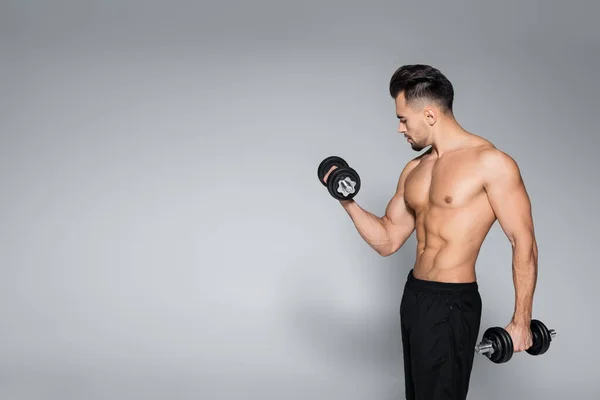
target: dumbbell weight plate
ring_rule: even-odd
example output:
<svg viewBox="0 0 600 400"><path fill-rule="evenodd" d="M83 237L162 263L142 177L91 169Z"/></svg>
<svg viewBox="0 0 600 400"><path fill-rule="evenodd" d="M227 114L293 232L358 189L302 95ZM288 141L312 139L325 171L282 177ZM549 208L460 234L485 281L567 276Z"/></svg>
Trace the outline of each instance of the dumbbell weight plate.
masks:
<svg viewBox="0 0 600 400"><path fill-rule="evenodd" d="M317 171L319 180L324 186L328 186L324 181L324 177L331 167L336 166L339 168L344 167L348 167L349 165L345 160L340 157L336 156L331 156L324 159L320 164Z"/></svg>
<svg viewBox="0 0 600 400"><path fill-rule="evenodd" d="M361 184L360 178L358 174L354 169L347 167L342 167L334 170L327 179L327 187L330 194L335 198L339 200L347 200L351 199L359 192ZM354 187L353 193L344 194L340 187L345 186L339 182L346 180L347 184Z"/></svg>
<svg viewBox="0 0 600 400"><path fill-rule="evenodd" d="M540 320L533 319L530 325L533 337L533 345L525 351L531 355L542 355L549 349L552 338L548 329Z"/></svg>
<svg viewBox="0 0 600 400"><path fill-rule="evenodd" d="M514 344L510 335L505 329L501 329L500 331L503 342L506 350L504 352L504 358L500 361L504 363L509 361L512 357L514 353Z"/></svg>
<svg viewBox="0 0 600 400"><path fill-rule="evenodd" d="M489 340L493 344L494 352L488 358L493 362L499 364L508 362L512 358L514 350L512 339L508 333L503 329L499 327L491 327L484 333L483 338Z"/></svg>

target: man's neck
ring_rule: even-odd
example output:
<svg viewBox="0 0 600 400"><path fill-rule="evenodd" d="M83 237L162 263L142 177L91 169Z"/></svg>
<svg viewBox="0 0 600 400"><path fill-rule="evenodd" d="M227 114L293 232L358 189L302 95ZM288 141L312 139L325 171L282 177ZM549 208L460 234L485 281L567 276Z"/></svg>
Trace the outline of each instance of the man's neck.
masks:
<svg viewBox="0 0 600 400"><path fill-rule="evenodd" d="M431 148L433 154L439 158L443 156L444 153L461 148L463 144L471 138L472 134L463 129L459 124L454 121L450 120L439 125L434 133Z"/></svg>

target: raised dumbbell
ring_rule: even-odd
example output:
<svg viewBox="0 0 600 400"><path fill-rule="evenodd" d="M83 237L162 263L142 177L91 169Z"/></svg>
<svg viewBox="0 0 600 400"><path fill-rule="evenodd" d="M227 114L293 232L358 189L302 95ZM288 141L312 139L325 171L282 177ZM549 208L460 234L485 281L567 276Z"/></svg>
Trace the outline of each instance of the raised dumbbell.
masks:
<svg viewBox="0 0 600 400"><path fill-rule="evenodd" d="M514 351L514 347L511 336L505 329L498 327L493 327L486 330L481 341L474 349L477 353L486 355L491 361L498 364L507 362L512 358ZM533 319L530 326L533 338L533 345L525 351L531 355L540 355L545 353L549 348L551 341L556 335L555 329L548 329L541 321Z"/></svg>
<svg viewBox="0 0 600 400"><path fill-rule="evenodd" d="M354 198L360 189L361 183L359 175L354 169L350 168L347 162L340 157L336 156L331 156L324 159L320 164L317 172L319 180L328 190L331 195L338 200L348 200ZM336 167L328 177L326 183L324 180L326 174L334 166Z"/></svg>

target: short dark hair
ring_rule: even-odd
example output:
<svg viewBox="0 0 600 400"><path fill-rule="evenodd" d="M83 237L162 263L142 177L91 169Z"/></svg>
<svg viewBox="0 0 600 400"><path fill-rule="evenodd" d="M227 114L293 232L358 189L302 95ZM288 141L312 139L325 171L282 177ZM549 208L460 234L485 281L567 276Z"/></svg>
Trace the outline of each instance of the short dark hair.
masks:
<svg viewBox="0 0 600 400"><path fill-rule="evenodd" d="M453 85L439 70L429 65L419 64L403 65L395 71L390 81L389 88L391 97L395 99L403 90L407 104L411 105L419 101L424 99L436 102L446 112L452 112L453 107L454 93Z"/></svg>

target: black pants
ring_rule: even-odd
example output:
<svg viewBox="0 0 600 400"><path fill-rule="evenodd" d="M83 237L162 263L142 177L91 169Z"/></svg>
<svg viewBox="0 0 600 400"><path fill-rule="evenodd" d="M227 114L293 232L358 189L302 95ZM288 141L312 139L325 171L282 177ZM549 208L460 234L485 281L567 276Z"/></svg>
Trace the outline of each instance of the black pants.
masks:
<svg viewBox="0 0 600 400"><path fill-rule="evenodd" d="M477 283L448 283L420 280L414 277L411 270L408 276L401 302L400 311L404 359L406 400L466 400L474 357L474 351L480 326L482 305Z"/></svg>

